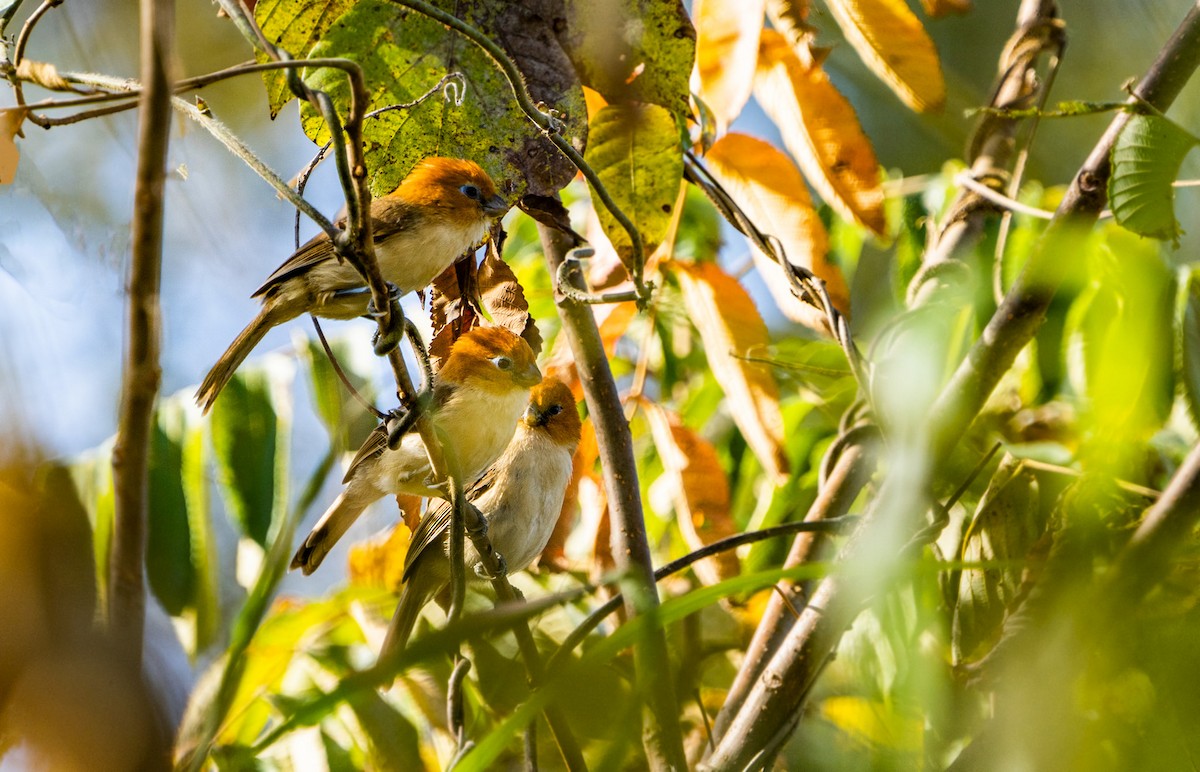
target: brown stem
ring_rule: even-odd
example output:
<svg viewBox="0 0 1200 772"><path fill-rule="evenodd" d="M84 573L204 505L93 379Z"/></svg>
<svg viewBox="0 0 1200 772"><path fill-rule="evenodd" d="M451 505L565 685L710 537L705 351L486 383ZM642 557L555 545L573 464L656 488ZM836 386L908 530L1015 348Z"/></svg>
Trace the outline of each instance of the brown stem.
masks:
<svg viewBox="0 0 1200 772"><path fill-rule="evenodd" d="M777 649L795 622L793 608L803 608L807 602L807 582L785 582L777 585L778 593L773 594L761 619L715 722L714 738L723 736L768 660ZM803 522L817 522L844 515L874 471L874 456L862 444L853 444L844 449L805 517ZM784 565L787 569L801 565L813 559L818 545L824 540L820 531L797 533Z"/></svg>
<svg viewBox="0 0 1200 772"><path fill-rule="evenodd" d="M578 370L590 416L594 425L612 523L613 554L618 568L626 574L625 610L630 616L656 613L659 604L646 532L630 430L592 312L588 306L571 299L556 286L556 305ZM643 744L652 770L686 769L678 717L678 703L674 690L665 638L661 629L654 628L634 646L634 661L643 700ZM568 236L539 222L538 228L551 275L556 277L570 247Z"/></svg>
<svg viewBox="0 0 1200 772"><path fill-rule="evenodd" d="M160 288L164 187L169 136L171 84L168 70L174 31L174 8L172 0L141 0L141 47L143 92L141 97L129 291L128 341L123 376L117 438L113 453L114 499L114 527L110 559L109 623L115 639L132 663L141 663L145 602L144 569L148 514L148 456L154 405L161 381L160 352Z"/></svg>

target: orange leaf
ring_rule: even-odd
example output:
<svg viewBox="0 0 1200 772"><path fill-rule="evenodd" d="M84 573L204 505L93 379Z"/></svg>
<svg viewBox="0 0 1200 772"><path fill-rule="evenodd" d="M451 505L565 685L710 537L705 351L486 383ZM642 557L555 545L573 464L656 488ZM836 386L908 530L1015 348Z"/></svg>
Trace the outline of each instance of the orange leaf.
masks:
<svg viewBox="0 0 1200 772"><path fill-rule="evenodd" d="M737 532L730 515L730 493L727 477L714 447L696 432L681 424L678 416L648 400L642 400L641 404L649 422L653 439L666 474L670 476L677 522L689 549L694 551ZM704 584L710 585L739 574L740 568L736 554L731 550L695 563L695 572Z"/></svg>
<svg viewBox="0 0 1200 772"><path fill-rule="evenodd" d="M846 315L849 310L849 291L839 268L827 261L828 240L824 227L812 205L808 190L799 171L789 158L767 142L742 134L730 133L718 141L705 157L711 172L760 230L779 239L790 263L807 268L824 280L834 304ZM788 280L781 266L755 248L753 254L757 268L782 311L790 318L819 331L825 331L824 316L792 294Z"/></svg>
<svg viewBox="0 0 1200 772"><path fill-rule="evenodd" d="M879 181L878 161L853 109L815 62L804 63L783 37L772 30L763 30L760 44L760 60L755 85L756 99L781 131L786 145L822 198L845 219L856 221L879 235L884 234L883 192Z"/></svg>
<svg viewBox="0 0 1200 772"><path fill-rule="evenodd" d="M828 0L827 4L848 40L867 66L893 90L907 106L916 111L923 112L940 110L945 101L945 88L937 51L920 21L903 0Z"/></svg>
<svg viewBox="0 0 1200 772"><path fill-rule="evenodd" d="M953 13L962 14L966 13L972 9L972 0L921 0L926 13L930 16L935 18L947 15Z"/></svg>
<svg viewBox="0 0 1200 772"><path fill-rule="evenodd" d="M19 151L13 138L20 132L21 125L28 114L28 108L7 108L0 110L0 184L10 184L14 180L19 158Z"/></svg>
<svg viewBox="0 0 1200 772"><path fill-rule="evenodd" d="M775 483L780 485L789 475L789 464L783 444L783 421L779 403L778 388L772 373L767 366L741 358L750 350L769 343L767 329L750 296L738 281L724 272L714 263L687 264L675 263L675 274L679 281L688 313L699 332L713 373L727 396L731 414L750 447Z"/></svg>
<svg viewBox="0 0 1200 772"><path fill-rule="evenodd" d="M348 559L348 574L350 582L355 585L380 588L395 591L402 587L404 564L412 533L407 527L399 523L385 535L381 534L351 546Z"/></svg>
<svg viewBox="0 0 1200 772"><path fill-rule="evenodd" d="M807 22L809 11L809 0L768 0L766 7L767 14L775 30L779 31L794 44L800 44L815 31Z"/></svg>
<svg viewBox="0 0 1200 772"><path fill-rule="evenodd" d="M765 0L693 0L692 15L697 34L696 62L693 78L694 83L698 81L698 92L716 116L722 131L740 114L751 93L758 54L759 35L763 25Z"/></svg>

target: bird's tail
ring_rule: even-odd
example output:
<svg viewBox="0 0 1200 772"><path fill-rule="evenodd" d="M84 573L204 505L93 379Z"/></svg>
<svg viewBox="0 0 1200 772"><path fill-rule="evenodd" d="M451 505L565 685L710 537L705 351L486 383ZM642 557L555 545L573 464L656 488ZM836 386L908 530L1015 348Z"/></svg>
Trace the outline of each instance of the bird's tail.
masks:
<svg viewBox="0 0 1200 772"><path fill-rule="evenodd" d="M242 330L208 373L196 393L196 402L202 407L203 413L207 413L236 370L272 327L286 321L290 317L279 313L279 306L268 301L253 320Z"/></svg>
<svg viewBox="0 0 1200 772"><path fill-rule="evenodd" d="M380 661L387 657L396 655L404 650L422 610L437 589L431 586L430 576L418 571L404 584L397 607L390 623L379 655Z"/></svg>
<svg viewBox="0 0 1200 772"><path fill-rule="evenodd" d="M299 568L306 575L311 574L321 563L332 548L372 500L369 496L363 496L352 483L337 498L314 527L293 557L290 566L292 570Z"/></svg>

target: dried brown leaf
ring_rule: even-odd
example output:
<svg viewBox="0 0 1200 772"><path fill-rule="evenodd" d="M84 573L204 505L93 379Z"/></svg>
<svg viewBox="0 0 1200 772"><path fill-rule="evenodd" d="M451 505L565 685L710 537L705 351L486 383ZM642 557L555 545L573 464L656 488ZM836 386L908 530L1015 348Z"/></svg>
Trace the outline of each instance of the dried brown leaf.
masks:
<svg viewBox="0 0 1200 772"><path fill-rule="evenodd" d="M857 222L880 235L884 234L886 226L883 208L884 198L879 177L878 161L853 109L816 63L802 61L783 36L772 30L764 30L761 37L759 69L756 76L755 93L757 100L781 131L787 148L825 201L845 219Z"/></svg>
<svg viewBox="0 0 1200 772"><path fill-rule="evenodd" d="M790 158L767 142L738 133L730 133L717 142L705 158L711 172L760 230L778 238L790 263L809 269L824 281L835 306L844 314L849 313L849 291L839 268L827 260L828 242L826 231L813 207L804 179ZM795 297L782 267L768 256L755 248L752 253L759 271L781 310L790 318L819 331L825 331L825 317L814 308Z"/></svg>
<svg viewBox="0 0 1200 772"><path fill-rule="evenodd" d="M477 285L483 307L488 311L494 323L507 329L524 338L536 355L540 353L542 346L542 339L535 321L529 312L525 293L513 271L501 258L498 249L489 245L485 258L478 270Z"/></svg>
<svg viewBox="0 0 1200 772"><path fill-rule="evenodd" d="M655 445L664 468L664 474L670 476L676 520L690 551L695 551L737 532L730 514L730 492L727 477L714 447L696 432L683 425L677 415L648 400L642 400L641 404L647 417ZM695 572L704 584L710 585L737 575L741 569L734 551L727 551L694 564Z"/></svg>
<svg viewBox="0 0 1200 772"><path fill-rule="evenodd" d="M789 464L784 446L782 413L780 409L778 387L770 369L762 364L745 360L744 354L769 344L768 331L752 299L739 282L714 263L686 264L674 263L675 274L679 281L688 314L700 333L711 369L726 395L732 417L746 440L773 482L781 485L789 475Z"/></svg>

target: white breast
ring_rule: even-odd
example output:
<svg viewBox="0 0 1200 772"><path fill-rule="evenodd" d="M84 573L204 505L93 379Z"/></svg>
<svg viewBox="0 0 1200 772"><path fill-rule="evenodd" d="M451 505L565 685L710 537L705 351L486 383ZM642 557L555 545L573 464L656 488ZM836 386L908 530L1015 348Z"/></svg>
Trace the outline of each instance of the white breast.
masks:
<svg viewBox="0 0 1200 772"><path fill-rule="evenodd" d="M376 244L376 254L381 272L386 280L394 284L404 293L423 288L452 264L469 248L481 242L486 232L487 222L477 221L465 226L444 224L422 230L420 242L409 232L402 232Z"/></svg>

